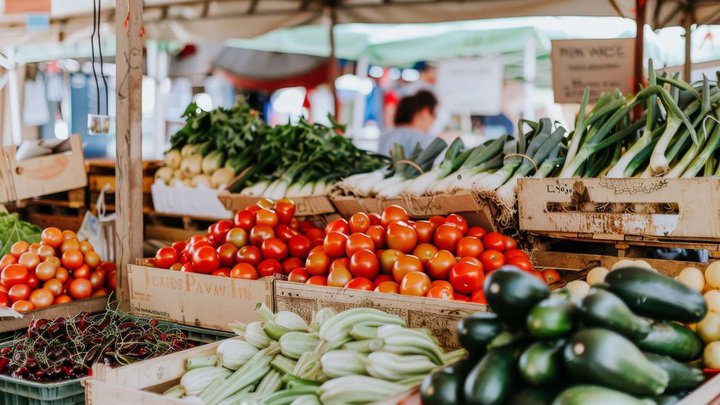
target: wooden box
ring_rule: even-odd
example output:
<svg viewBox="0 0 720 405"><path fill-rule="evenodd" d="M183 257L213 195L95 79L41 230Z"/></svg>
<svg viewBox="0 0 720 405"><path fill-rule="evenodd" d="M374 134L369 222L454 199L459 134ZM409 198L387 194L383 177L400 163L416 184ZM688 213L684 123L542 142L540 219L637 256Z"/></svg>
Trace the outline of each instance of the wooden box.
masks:
<svg viewBox="0 0 720 405"><path fill-rule="evenodd" d="M326 194L315 196L291 198L296 206L295 216L311 216L335 213L335 208ZM253 197L241 194L231 193L227 190L218 192L217 196L227 210L232 211L238 211L243 209L258 202L263 197Z"/></svg>
<svg viewBox="0 0 720 405"><path fill-rule="evenodd" d="M322 308L328 307L340 312L351 308L362 307L376 308L387 312L396 314L405 319L410 327L421 327L430 329L439 340L441 345L446 348L459 348L456 335L456 324L458 320L475 312L488 310L485 305L395 294L388 294L323 286L316 286L299 283L277 280L275 284L275 310L280 311L284 310L296 312L309 322L313 313Z"/></svg>
<svg viewBox="0 0 720 405"><path fill-rule="evenodd" d="M69 139L71 150L67 152L53 154L31 158L20 161L16 161L16 147L12 146L4 148L0 154L0 202L8 202L75 189L85 187L87 183L81 139L79 135L72 135Z"/></svg>
<svg viewBox="0 0 720 405"><path fill-rule="evenodd" d="M64 304L52 305L42 309L38 309L25 314L22 318L13 319L0 317L0 335L10 332L22 329L27 328L33 319L53 319L59 317L71 317L81 312L95 313L105 311L107 304L107 297L94 297L86 299L74 301Z"/></svg>
<svg viewBox="0 0 720 405"><path fill-rule="evenodd" d="M720 241L720 180L709 178L677 179L651 178L610 179L606 178L588 179L575 178L571 179L519 179L519 224L521 230L544 235L558 234L589 239L612 240L642 239L659 240Z"/></svg>
<svg viewBox="0 0 720 405"><path fill-rule="evenodd" d="M129 293L131 312L138 316L144 316L203 328L230 331L228 323L239 322L247 323L258 320L255 311L256 304L262 302L272 308L273 301L272 287L273 279L248 280L214 276L196 273L189 273L132 264L128 266Z"/></svg>

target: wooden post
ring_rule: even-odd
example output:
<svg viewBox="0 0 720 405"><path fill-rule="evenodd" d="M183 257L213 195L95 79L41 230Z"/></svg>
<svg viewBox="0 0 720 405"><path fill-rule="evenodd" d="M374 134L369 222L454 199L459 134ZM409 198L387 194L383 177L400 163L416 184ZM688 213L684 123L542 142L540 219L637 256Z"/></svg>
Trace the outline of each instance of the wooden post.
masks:
<svg viewBox="0 0 720 405"><path fill-rule="evenodd" d="M329 32L329 44L330 48L329 63L329 85L333 96L334 104L334 115L336 119L339 119L339 105L335 83L338 76L338 70L336 54L336 40L334 30L337 23L337 14L334 1L328 0L325 9L325 11L328 16Z"/></svg>
<svg viewBox="0 0 720 405"><path fill-rule="evenodd" d="M118 263L118 297L122 309L129 309L129 299L127 267L133 260L142 256L143 236L142 152L141 148L142 138L142 103L143 25L142 19L143 9L143 0L121 0L116 3L115 25L116 29L116 179L115 201L117 217L115 240L116 256Z"/></svg>
<svg viewBox="0 0 720 405"><path fill-rule="evenodd" d="M636 33L634 55L634 81L633 86L636 93L640 91L643 78L643 66L644 58L643 54L644 48L644 29L646 18L646 0L636 0Z"/></svg>
<svg viewBox="0 0 720 405"><path fill-rule="evenodd" d="M685 11L683 19L683 25L685 32L685 62L683 72L683 78L685 82L691 83L692 62L692 27L693 11L690 5Z"/></svg>

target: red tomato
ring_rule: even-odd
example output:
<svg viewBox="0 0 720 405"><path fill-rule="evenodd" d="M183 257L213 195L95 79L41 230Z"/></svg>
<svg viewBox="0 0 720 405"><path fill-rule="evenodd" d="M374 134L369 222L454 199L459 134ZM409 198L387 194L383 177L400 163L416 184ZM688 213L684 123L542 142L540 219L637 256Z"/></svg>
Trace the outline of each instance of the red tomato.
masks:
<svg viewBox="0 0 720 405"><path fill-rule="evenodd" d="M411 272L423 272L423 267L422 263L416 256L410 255L405 255L399 258L398 258L393 267L392 273L393 277L396 282L401 283L404 276Z"/></svg>
<svg viewBox="0 0 720 405"><path fill-rule="evenodd" d="M230 243L238 248L242 248L242 247L247 245L249 237L247 231L239 227L235 227L228 232L226 236L226 242Z"/></svg>
<svg viewBox="0 0 720 405"><path fill-rule="evenodd" d="M61 267L58 267L56 271L55 277L59 280L64 283L69 279L69 272L65 269Z"/></svg>
<svg viewBox="0 0 720 405"><path fill-rule="evenodd" d="M78 278L89 279L90 274L90 270L88 266L83 264L72 272L73 279L74 278Z"/></svg>
<svg viewBox="0 0 720 405"><path fill-rule="evenodd" d="M255 246L244 246L237 251L236 256L236 263L245 263L249 264L253 266L257 266L262 260L262 256L261 252L259 248Z"/></svg>
<svg viewBox="0 0 720 405"><path fill-rule="evenodd" d="M462 216L453 213L453 214L448 215L446 219L446 223L452 223L457 225L465 236L468 230L468 224L466 220Z"/></svg>
<svg viewBox="0 0 720 405"><path fill-rule="evenodd" d="M167 269L179 260L179 257L177 252L174 248L165 246L167 247L160 248L156 253L155 258L155 266L162 268Z"/></svg>
<svg viewBox="0 0 720 405"><path fill-rule="evenodd" d="M352 215L349 220L349 229L351 233L366 233L370 226L370 217L366 213L360 212Z"/></svg>
<svg viewBox="0 0 720 405"><path fill-rule="evenodd" d="M19 300L27 300L29 297L32 290L27 284L14 284L8 291L8 295L11 302L15 302Z"/></svg>
<svg viewBox="0 0 720 405"><path fill-rule="evenodd" d="M303 235L296 235L291 238L288 242L289 255L302 259L306 258L312 246L310 239Z"/></svg>
<svg viewBox="0 0 720 405"><path fill-rule="evenodd" d="M172 244L172 247L177 253L179 255L184 251L188 243L180 241Z"/></svg>
<svg viewBox="0 0 720 405"><path fill-rule="evenodd" d="M255 246L260 246L264 240L276 237L273 227L265 224L257 224L251 229L250 234L250 243Z"/></svg>
<svg viewBox="0 0 720 405"><path fill-rule="evenodd" d="M299 235L297 231L294 230L287 225L283 224L280 224L275 227L275 233L278 239L284 242L286 242L294 236Z"/></svg>
<svg viewBox="0 0 720 405"><path fill-rule="evenodd" d="M100 264L101 260L99 254L98 254L94 251L89 251L84 253L84 261L91 269L95 269ZM173 251L175 250L171 248Z"/></svg>
<svg viewBox="0 0 720 405"><path fill-rule="evenodd" d="M299 221L295 220L294 222L291 222L291 227L293 227L293 225L302 232L304 233L308 231L309 229L316 228L316 227L312 222L307 220Z"/></svg>
<svg viewBox="0 0 720 405"><path fill-rule="evenodd" d="M427 262L439 251L434 245L427 243L422 243L417 245L414 249L412 253L413 255L418 257L423 264L423 265L427 265Z"/></svg>
<svg viewBox="0 0 720 405"><path fill-rule="evenodd" d="M179 271L183 272L194 273L195 271L194 267L192 264L192 262L188 262L183 264L181 270Z"/></svg>
<svg viewBox="0 0 720 405"><path fill-rule="evenodd" d="M443 280L433 280L431 284L431 288L438 287L444 288L452 292L453 292L453 288L451 283L449 281Z"/></svg>
<svg viewBox="0 0 720 405"><path fill-rule="evenodd" d="M481 240L483 240L486 235L486 231L482 227L476 226L478 227L470 227L466 235L467 236L475 237Z"/></svg>
<svg viewBox="0 0 720 405"><path fill-rule="evenodd" d="M480 259L472 257L463 257L458 260L458 263L463 262L469 263L469 264L473 265L482 266L482 263Z"/></svg>
<svg viewBox="0 0 720 405"><path fill-rule="evenodd" d="M229 273L230 269L226 268L221 268L217 270L216 270L209 274L213 275L211 276L225 277L229 277Z"/></svg>
<svg viewBox="0 0 720 405"><path fill-rule="evenodd" d="M350 258L348 257L341 257L343 258L338 258L333 260L331 263L330 267L330 271L340 268L348 270L350 269Z"/></svg>
<svg viewBox="0 0 720 405"><path fill-rule="evenodd" d="M39 286L39 279L33 274L31 272L28 276L27 282L26 283L28 287L32 290L37 289Z"/></svg>
<svg viewBox="0 0 720 405"><path fill-rule="evenodd" d="M74 299L84 299L90 297L92 294L92 286L89 280L85 279L75 279L70 283L69 290L69 295Z"/></svg>
<svg viewBox="0 0 720 405"><path fill-rule="evenodd" d="M304 263L301 259L294 257L289 257L282 261L283 274L284 274L288 275L291 271L297 268L302 268L304 264Z"/></svg>
<svg viewBox="0 0 720 405"><path fill-rule="evenodd" d="M500 233L496 232L489 232L482 241L486 249L495 250L501 252L505 251L506 245L506 236Z"/></svg>
<svg viewBox="0 0 720 405"><path fill-rule="evenodd" d="M234 266L236 262L236 256L238 249L234 244L230 243L224 243L216 249L218 256L220 260L220 266L230 268Z"/></svg>
<svg viewBox="0 0 720 405"><path fill-rule="evenodd" d="M17 284L23 284L27 283L29 273L28 269L24 266L20 264L11 264L6 266L0 274L0 280L5 287L9 288Z"/></svg>
<svg viewBox="0 0 720 405"><path fill-rule="evenodd" d="M456 246L456 255L459 257L473 257L478 258L484 249L482 242L478 238L474 237L462 237L458 242Z"/></svg>
<svg viewBox="0 0 720 405"><path fill-rule="evenodd" d="M409 219L409 215L405 209L397 205L390 205L384 209L381 218L381 225L387 228L391 223L402 221L407 222Z"/></svg>
<svg viewBox="0 0 720 405"><path fill-rule="evenodd" d="M325 234L329 234L331 232L338 232L346 235L350 234L349 224L347 220L341 218L328 223L325 229Z"/></svg>
<svg viewBox="0 0 720 405"><path fill-rule="evenodd" d="M278 260L272 259L266 259L261 262L257 267L257 272L258 270L259 277L263 277L272 276L275 274L282 274L282 266Z"/></svg>
<svg viewBox="0 0 720 405"><path fill-rule="evenodd" d="M438 250L428 261L426 265L428 274L435 280L445 280L448 278L450 270L457 264L457 259L452 253L447 250Z"/></svg>
<svg viewBox="0 0 720 405"><path fill-rule="evenodd" d="M182 269L183 263L179 262L172 264L169 269L175 271L179 271Z"/></svg>
<svg viewBox="0 0 720 405"><path fill-rule="evenodd" d="M307 280L306 284L313 285L327 286L327 277L323 276L316 275L311 277Z"/></svg>
<svg viewBox="0 0 720 405"><path fill-rule="evenodd" d="M385 239L385 229L380 225L371 225L368 229L366 233L372 240L374 245L376 249L384 248L386 244Z"/></svg>
<svg viewBox="0 0 720 405"><path fill-rule="evenodd" d="M63 240L63 235L59 228L53 227L49 227L44 229L41 235L41 240L43 244L48 245L54 248L58 248L62 244Z"/></svg>
<svg viewBox="0 0 720 405"><path fill-rule="evenodd" d="M222 220L209 227L213 230L209 230L209 239L214 243L218 245L224 244L226 241L226 237L229 231L234 228L233 222L228 220Z"/></svg>
<svg viewBox="0 0 720 405"><path fill-rule="evenodd" d="M281 260L285 259L288 255L288 248L286 244L279 239L275 238L271 238L263 241L261 247L261 252L264 258L269 259Z"/></svg>
<svg viewBox="0 0 720 405"><path fill-rule="evenodd" d="M426 295L427 297L445 300L453 300L453 291L442 286L431 286Z"/></svg>
<svg viewBox="0 0 720 405"><path fill-rule="evenodd" d="M349 236L346 241L345 248L345 252L348 257L352 257L353 254L358 251L363 249L367 250L374 251L375 249L374 243L371 237L363 233L354 233Z"/></svg>
<svg viewBox="0 0 720 405"><path fill-rule="evenodd" d="M116 289L117 278L116 274L116 270L114 270L107 273L105 281L106 281L106 285L109 289L114 290ZM57 273L56 276L57 278Z"/></svg>
<svg viewBox="0 0 720 405"><path fill-rule="evenodd" d="M53 300L53 305L55 305L67 303L72 302L72 298L67 295L61 295L57 297L56 297L54 301Z"/></svg>
<svg viewBox="0 0 720 405"><path fill-rule="evenodd" d="M338 257L345 256L346 252L345 248L348 238L346 234L336 231L331 231L327 233L323 242L323 248L329 257Z"/></svg>
<svg viewBox="0 0 720 405"><path fill-rule="evenodd" d="M277 216L277 220L279 224L290 224L295 214L296 209L295 205L293 201L289 199L281 199L276 202L273 207Z"/></svg>
<svg viewBox="0 0 720 405"><path fill-rule="evenodd" d="M453 293L453 300L457 301L466 302L470 302L470 297L467 296L459 293Z"/></svg>
<svg viewBox="0 0 720 405"><path fill-rule="evenodd" d="M72 249L64 252L61 259L63 267L69 270L73 270L76 269L82 265L84 260L84 254L79 250Z"/></svg>
<svg viewBox="0 0 720 405"><path fill-rule="evenodd" d="M517 241L513 238L509 236L506 236L505 239L505 248L506 250L511 249L517 249Z"/></svg>
<svg viewBox="0 0 720 405"><path fill-rule="evenodd" d="M438 227L446 222L445 218L441 216L434 216L430 218L429 218L428 222L430 222L433 227L434 230L437 230Z"/></svg>
<svg viewBox="0 0 720 405"><path fill-rule="evenodd" d="M310 275L304 268L300 267L300 268L293 269L288 275L288 280L292 282L305 283L306 283L311 276Z"/></svg>
<svg viewBox="0 0 720 405"><path fill-rule="evenodd" d="M416 221L414 227L416 231L418 243L430 243L432 242L435 229L434 225L428 221Z"/></svg>
<svg viewBox="0 0 720 405"><path fill-rule="evenodd" d="M63 283L59 280L55 278L48 280L43 284L43 288L45 288L52 292L55 297L62 295L64 286L63 287Z"/></svg>
<svg viewBox="0 0 720 405"><path fill-rule="evenodd" d="M530 270L526 272L537 278L541 281L547 283L547 282L544 276L540 271L533 269Z"/></svg>
<svg viewBox="0 0 720 405"><path fill-rule="evenodd" d="M192 264L195 271L199 273L208 274L216 270L220 267L220 259L217 252L211 246L203 246L196 250L195 251L192 256Z"/></svg>
<svg viewBox="0 0 720 405"><path fill-rule="evenodd" d="M247 209L237 211L234 217L234 225L248 232L255 226L255 214L251 211Z"/></svg>
<svg viewBox="0 0 720 405"><path fill-rule="evenodd" d="M529 260L525 258L519 257L515 257L506 261L506 264L514 266L520 268L521 270L528 271L532 269L533 269L533 267Z"/></svg>
<svg viewBox="0 0 720 405"><path fill-rule="evenodd" d="M430 289L431 281L427 274L420 272L410 272L404 276L400 284L400 293L406 295L421 296L425 296Z"/></svg>
<svg viewBox="0 0 720 405"><path fill-rule="evenodd" d="M400 294L400 285L394 281L383 281L375 286L373 291L381 293L389 293Z"/></svg>
<svg viewBox="0 0 720 405"><path fill-rule="evenodd" d="M337 287L344 287L353 277L353 276L349 269L349 258L343 258L341 259L336 259L331 266L327 279L327 285ZM348 260L347 265L343 262L340 263L341 265L336 264L341 260Z"/></svg>
<svg viewBox="0 0 720 405"><path fill-rule="evenodd" d="M350 260L350 272L356 277L364 277L372 280L379 272L379 263L377 258L372 250L362 249L353 253Z"/></svg>
<svg viewBox="0 0 720 405"><path fill-rule="evenodd" d="M229 278L236 278L254 280L258 279L258 273L256 269L251 265L247 263L239 263L232 268L229 273Z"/></svg>
<svg viewBox="0 0 720 405"><path fill-rule="evenodd" d="M29 300L33 304L34 308L43 308L51 305L54 299L53 295L48 289L40 288L33 291L30 295Z"/></svg>
<svg viewBox="0 0 720 405"><path fill-rule="evenodd" d="M18 263L24 265L27 269L33 270L38 265L40 261L40 257L35 253L29 252L25 252L18 258Z"/></svg>
<svg viewBox="0 0 720 405"><path fill-rule="evenodd" d="M417 242L417 235L414 229L404 222L396 222L389 223L386 233L386 243L388 248L398 250L404 253L408 253L412 251Z"/></svg>
<svg viewBox="0 0 720 405"><path fill-rule="evenodd" d="M325 237L325 233L321 229L317 228L312 228L307 231L306 231L304 235L310 240L313 247L315 246L322 245Z"/></svg>
<svg viewBox="0 0 720 405"><path fill-rule="evenodd" d="M35 309L32 303L26 300L19 300L15 302L14 302L11 308L18 312L22 313L26 313L31 311Z"/></svg>
<svg viewBox="0 0 720 405"><path fill-rule="evenodd" d="M209 242L209 238L207 236L203 235L192 235L188 240L187 245L193 245L200 242Z"/></svg>
<svg viewBox="0 0 720 405"><path fill-rule="evenodd" d="M480 259L482 263L483 268L486 273L489 273L501 267L505 264L505 259L502 253L496 250L485 250L481 255Z"/></svg>
<svg viewBox="0 0 720 405"><path fill-rule="evenodd" d="M90 273L89 280L93 288L93 290L97 290L101 288L102 288L105 283L105 273L102 271L95 271Z"/></svg>
<svg viewBox="0 0 720 405"><path fill-rule="evenodd" d="M344 287L350 289L354 289L366 291L372 291L374 287L372 281L366 278L362 277L356 277L349 281Z"/></svg>
<svg viewBox="0 0 720 405"><path fill-rule="evenodd" d="M273 228L278 224L278 217L276 213L271 209L263 208L257 212L255 218L256 222L256 226L261 224L266 225Z"/></svg>
<svg viewBox="0 0 720 405"><path fill-rule="evenodd" d="M330 263L330 258L321 245L312 249L309 254L306 261L305 266L306 270L312 275L317 276L323 276L327 274Z"/></svg>
<svg viewBox="0 0 720 405"><path fill-rule="evenodd" d="M11 246L10 250L10 254L15 255L13 256L19 257L24 253L28 251L29 245L29 243L25 241L17 241Z"/></svg>
<svg viewBox="0 0 720 405"><path fill-rule="evenodd" d="M482 267L465 262L460 262L451 269L449 276L449 280L453 287L454 291L464 294L470 294L477 290L482 288L485 279Z"/></svg>
<svg viewBox="0 0 720 405"><path fill-rule="evenodd" d="M446 223L438 227L434 235L434 244L440 249L446 250L452 253L455 252L457 242L463 237L463 232L456 224Z"/></svg>
<svg viewBox="0 0 720 405"><path fill-rule="evenodd" d="M471 297L471 301L475 303L486 305L487 305L487 301L483 292L482 288L479 289L472 293Z"/></svg>
<svg viewBox="0 0 720 405"><path fill-rule="evenodd" d="M386 274L392 275L394 263L401 257L405 254L395 249L388 249L383 251L380 255L380 262L381 270Z"/></svg>
<svg viewBox="0 0 720 405"><path fill-rule="evenodd" d="M10 300L8 296L7 292L0 292L0 307L8 307L12 304L10 304Z"/></svg>
<svg viewBox="0 0 720 405"><path fill-rule="evenodd" d="M560 280L562 278L561 277L557 270L553 269L544 269L541 273L545 281L548 285L552 284Z"/></svg>
<svg viewBox="0 0 720 405"><path fill-rule="evenodd" d="M380 284L380 283L388 281L390 281L394 282L394 280L392 276L387 274L379 274L372 280L375 288L376 287Z"/></svg>
<svg viewBox="0 0 720 405"><path fill-rule="evenodd" d="M17 262L17 257L14 256L10 254L5 254L0 261L0 272L7 266L11 264L16 264Z"/></svg>
<svg viewBox="0 0 720 405"><path fill-rule="evenodd" d="M517 249L512 248L505 251L504 255L507 261L516 257L524 258L529 260L529 257L524 251Z"/></svg>
<svg viewBox="0 0 720 405"><path fill-rule="evenodd" d="M381 217L379 214L375 213L368 213L368 218L369 216L371 226L376 225L381 225Z"/></svg>

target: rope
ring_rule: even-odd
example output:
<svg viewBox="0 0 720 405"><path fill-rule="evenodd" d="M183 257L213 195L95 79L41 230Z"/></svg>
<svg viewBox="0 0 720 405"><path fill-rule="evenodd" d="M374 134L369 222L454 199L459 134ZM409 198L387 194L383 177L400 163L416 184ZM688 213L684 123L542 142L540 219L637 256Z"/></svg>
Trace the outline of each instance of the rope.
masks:
<svg viewBox="0 0 720 405"><path fill-rule="evenodd" d="M422 168L417 164L414 162L410 160L400 160L395 163L394 168L401 164L406 164L414 168L420 172L420 174L424 174L424 172Z"/></svg>
<svg viewBox="0 0 720 405"><path fill-rule="evenodd" d="M521 157L528 160L532 165L534 167L535 171L538 171L538 167L537 165L532 158L527 155L523 154L515 153L509 153L511 154L506 154L504 158L503 157L503 162L509 158L510 157Z"/></svg>

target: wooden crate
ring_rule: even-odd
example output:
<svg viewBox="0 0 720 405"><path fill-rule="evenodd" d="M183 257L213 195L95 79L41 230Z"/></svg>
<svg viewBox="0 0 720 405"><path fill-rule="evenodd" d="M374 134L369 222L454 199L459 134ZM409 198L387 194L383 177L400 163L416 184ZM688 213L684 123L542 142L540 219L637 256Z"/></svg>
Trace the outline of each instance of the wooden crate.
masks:
<svg viewBox="0 0 720 405"><path fill-rule="evenodd" d="M454 348L458 347L456 335L456 324L458 320L478 311L487 312L487 306L479 304L394 294L387 294L323 286L316 286L279 280L274 283L275 311L286 310L296 312L309 322L313 313L322 308L328 307L340 312L351 308L362 307L375 308L398 315L405 319L410 327L422 327L430 329L439 340L442 346L446 348Z"/></svg>
<svg viewBox="0 0 720 405"><path fill-rule="evenodd" d="M209 329L230 331L228 324L239 321L245 323L259 320L255 311L256 304L264 303L273 309L273 279L247 280L193 273L188 273L131 264L128 268L130 311L137 316L145 316L176 323Z"/></svg>
<svg viewBox="0 0 720 405"><path fill-rule="evenodd" d="M115 202L114 195L116 183L115 172L115 161L106 159L91 159L86 162L86 170L88 174L89 208L92 213L97 214L97 201L101 191L103 190L105 186L109 186L109 190L105 194L105 203L107 212L115 212ZM143 179L142 181L143 199L143 212L147 213L152 211L152 200L150 188L154 180L155 171L162 165L162 161L146 160L142 162Z"/></svg>
<svg viewBox="0 0 720 405"><path fill-rule="evenodd" d="M78 209L86 207L86 197L87 193L85 187L52 194L44 196L35 197L30 199L21 200L17 202L17 208L25 208L29 206L57 206Z"/></svg>
<svg viewBox="0 0 720 405"><path fill-rule="evenodd" d="M35 310L25 314L23 318L15 319L0 318L0 335L5 333L27 328L30 323L33 319L53 319L59 317L70 317L82 312L95 313L105 311L107 304L107 297L96 297L83 300L73 301L65 304L53 305L46 308Z"/></svg>
<svg viewBox="0 0 720 405"><path fill-rule="evenodd" d="M570 179L520 179L518 196L519 204L519 225L521 230L544 235L563 235L569 237L602 240L640 240L678 242L720 242L720 180L711 178L676 179L650 178L610 179L606 178L588 179L574 178ZM592 212L581 211L577 207L587 207L588 203L594 203ZM640 213L644 210L663 213Z"/></svg>

